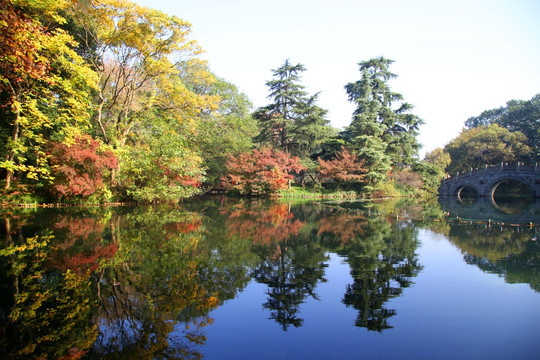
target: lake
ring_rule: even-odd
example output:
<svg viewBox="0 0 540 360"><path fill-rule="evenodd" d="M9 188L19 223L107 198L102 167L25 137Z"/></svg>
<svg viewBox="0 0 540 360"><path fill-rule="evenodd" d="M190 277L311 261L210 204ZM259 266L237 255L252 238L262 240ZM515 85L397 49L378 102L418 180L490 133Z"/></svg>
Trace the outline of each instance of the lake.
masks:
<svg viewBox="0 0 540 360"><path fill-rule="evenodd" d="M0 357L7 359L441 359L538 359L540 355L540 227L539 203L506 203L402 200L338 202L294 202L211 197L194 199L179 205L2 210L3 225L0 255Z"/></svg>

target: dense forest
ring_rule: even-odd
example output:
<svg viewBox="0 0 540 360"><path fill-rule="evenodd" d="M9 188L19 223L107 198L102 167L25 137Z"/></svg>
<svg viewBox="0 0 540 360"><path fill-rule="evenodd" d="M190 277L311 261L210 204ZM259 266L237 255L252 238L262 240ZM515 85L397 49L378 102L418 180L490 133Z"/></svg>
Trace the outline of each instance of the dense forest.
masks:
<svg viewBox="0 0 540 360"><path fill-rule="evenodd" d="M72 0L0 0L0 176L3 180L2 202L92 202L177 200L210 190L228 191L242 195L274 195L285 189L309 189L314 192L348 191L364 196L434 194L445 172L501 161L535 161L540 157L538 119L540 98L509 102L507 107L488 111L466 122L467 130L443 149L436 149L420 161L417 136L423 120L412 113L413 106L391 89L389 82L397 76L389 70L394 61L381 57L359 62L359 79L345 85L348 98L356 107L349 126L342 130L332 128L325 109L318 104L318 94L309 94L302 84L303 65L286 61L272 71L272 79L267 81L269 104L256 109L238 88L210 70L209 64L201 58L202 48L190 36L190 24L182 19L123 0L78 1ZM478 147L487 157L469 159L464 154L472 153L468 146ZM501 152L490 151L492 144ZM493 138L505 145L493 144Z"/></svg>

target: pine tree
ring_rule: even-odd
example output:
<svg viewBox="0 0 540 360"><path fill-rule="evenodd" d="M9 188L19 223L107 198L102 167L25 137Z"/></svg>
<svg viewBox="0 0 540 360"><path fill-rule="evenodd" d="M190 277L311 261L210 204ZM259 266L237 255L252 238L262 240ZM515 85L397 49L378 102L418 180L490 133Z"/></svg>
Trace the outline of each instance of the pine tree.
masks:
<svg viewBox="0 0 540 360"><path fill-rule="evenodd" d="M287 152L291 151L291 137L289 133L289 129L298 115L296 110L303 101L307 94L304 90L304 86L299 84L300 78L299 73L305 71L305 67L301 64L291 65L288 59L282 66L276 69L272 70L274 79L266 82L270 92L269 98L274 101L265 107L259 109L255 112L254 116L259 122L261 130L258 140L262 142L268 143Z"/></svg>
<svg viewBox="0 0 540 360"><path fill-rule="evenodd" d="M287 59L282 66L273 70L274 79L266 83L270 91L268 98L272 99L272 103L255 111L254 118L258 121L261 132L256 141L267 144L302 158L306 158L320 151L321 143L333 134L333 129L328 125L329 121L325 119L327 111L317 105L318 95L309 96L304 86L300 84L300 73L306 70L302 64L292 65Z"/></svg>
<svg viewBox="0 0 540 360"><path fill-rule="evenodd" d="M392 166L403 167L413 163L420 147L417 140L418 130L423 121L415 115L411 114L412 105L403 101L403 96L391 90L388 81L398 76L389 71L389 67L394 61L383 57L379 57L359 63L362 76L361 80L347 84L345 88L351 102L355 103L357 107L353 114L352 122L343 135L356 149L359 157L365 159L367 165L370 170L366 177L370 183L375 183L383 179L387 170Z"/></svg>

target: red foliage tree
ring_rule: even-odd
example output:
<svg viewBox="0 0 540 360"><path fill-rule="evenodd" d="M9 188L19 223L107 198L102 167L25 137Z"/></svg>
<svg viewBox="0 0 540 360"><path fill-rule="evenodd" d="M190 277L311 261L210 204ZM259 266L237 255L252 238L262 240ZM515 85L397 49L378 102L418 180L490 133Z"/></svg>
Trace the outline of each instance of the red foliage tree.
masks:
<svg viewBox="0 0 540 360"><path fill-rule="evenodd" d="M114 169L118 166L117 160L111 151L102 151L100 143L85 134L76 138L74 144L70 145L56 142L51 143L49 150L51 171L54 177L52 189L53 194L61 198L68 198L77 196L81 196L85 197L93 194L99 189L103 187L103 179L104 171Z"/></svg>
<svg viewBox="0 0 540 360"><path fill-rule="evenodd" d="M226 188L237 190L242 194L263 195L276 193L278 190L286 188L289 181L293 179L293 173L297 173L305 169L301 164L298 157L292 157L287 153L269 148L262 148L259 150L256 149L251 152L243 153L235 157L230 156L226 164L228 175L223 178Z"/></svg>
<svg viewBox="0 0 540 360"><path fill-rule="evenodd" d="M368 170L365 166L363 159L358 159L356 154L350 150L344 147L343 146L341 152L337 154L336 158L331 160L326 161L320 158L318 159L319 165L319 173L324 177L331 178L338 182L362 182Z"/></svg>

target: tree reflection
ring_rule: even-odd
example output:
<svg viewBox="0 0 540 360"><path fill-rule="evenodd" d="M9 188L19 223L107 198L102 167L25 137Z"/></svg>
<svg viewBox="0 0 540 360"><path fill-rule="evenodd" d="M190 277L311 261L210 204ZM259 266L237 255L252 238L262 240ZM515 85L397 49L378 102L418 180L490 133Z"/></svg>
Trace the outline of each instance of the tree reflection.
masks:
<svg viewBox="0 0 540 360"><path fill-rule="evenodd" d="M401 295L421 269L416 253L418 227L426 227L445 234L463 252L465 261L487 271L505 276L507 282L525 282L540 292L540 252L535 229L504 228L448 223L438 206L424 207L407 203L350 205L317 203L295 205L256 201L204 199L184 206L154 206L83 211L46 211L5 216L2 248L0 254L0 349L2 356L15 359L49 358L62 359L201 358L206 340L206 327L212 323L210 312L242 291L252 279L266 286L265 312L285 331L303 325L302 304L318 297L320 283L324 282L328 253L336 253L346 258L353 279L343 290L342 304L357 310L355 325L379 332L392 327L392 317L397 313L390 300ZM416 220L398 220L412 216Z"/></svg>
<svg viewBox="0 0 540 360"><path fill-rule="evenodd" d="M0 276L2 283L0 330L1 334L0 347L3 356L14 359L49 358L61 359L92 358L201 358L200 348L206 340L202 329L213 321L207 314L218 305L221 289L226 286L204 276L209 273L200 270L209 264L205 259L206 254L198 250L203 238L203 220L198 214L179 210L178 208L140 207L135 210L121 209L115 215L109 211L93 213L75 212L70 216L62 212L50 217L42 216L40 220L51 219L40 227L34 225L31 216L24 221L6 219L5 247L0 254ZM42 233L37 237L26 238L23 234L29 232Z"/></svg>
<svg viewBox="0 0 540 360"><path fill-rule="evenodd" d="M119 249L114 259L101 268L98 281L98 294L101 304L101 310L96 321L100 329L100 335L92 350L91 355L98 358L201 358L199 347L205 343L206 339L201 329L213 321L207 315L209 311L217 306L218 300L215 294L208 292L200 280L196 253L197 245L201 239L201 219L196 213L188 213L172 208L147 207L137 209L125 216L117 218L111 225L113 236L119 244Z"/></svg>
<svg viewBox="0 0 540 360"><path fill-rule="evenodd" d="M507 227L465 224L451 224L448 236L450 241L460 249L464 256L464 260L469 264L477 266L483 271L501 275L509 283L528 283L533 290L540 292L540 246L538 242L538 229L514 228Z"/></svg>
<svg viewBox="0 0 540 360"><path fill-rule="evenodd" d="M272 204L264 207L261 203L251 203L238 205L229 215L227 229L231 235L252 239L252 250L259 255L259 261L252 271L251 275L255 280L268 286L267 294L268 298L262 307L270 311L270 318L279 323L285 332L291 325L297 327L301 326L304 320L300 317L300 306L308 296L318 299L315 289L318 283L324 281L324 262L328 259L314 233L307 231L306 223L297 218L288 204Z"/></svg>
<svg viewBox="0 0 540 360"><path fill-rule="evenodd" d="M329 243L338 244L337 252L347 257L354 283L348 285L342 301L345 305L350 306L358 310L358 316L354 325L379 332L392 327L387 320L396 314L396 310L384 306L391 299L400 295L404 289L412 284L412 278L416 276L421 269L415 251L418 245L416 239L416 232L415 228L404 223L396 223L386 218L380 217L367 217L363 215L346 212L326 216L321 222L320 233ZM327 225L335 223L335 227Z"/></svg>
<svg viewBox="0 0 540 360"><path fill-rule="evenodd" d="M65 214L59 215L52 225L52 230L55 234L54 249L51 255L51 266L55 267L63 271L71 270L80 274L84 274L98 269L100 262L104 259L109 259L113 257L118 249L118 244L106 240L106 226L110 222L111 212L106 210L98 215L83 214L82 216L70 216Z"/></svg>
<svg viewBox="0 0 540 360"><path fill-rule="evenodd" d="M45 358L66 359L77 359L84 355L97 337L97 330L91 320L95 305L90 282L86 276L70 271L63 272L49 268L51 236L37 236L19 241L1 250L0 256L3 284L10 278L12 287L4 287L0 325L0 350L3 357L11 359L41 359Z"/></svg>

